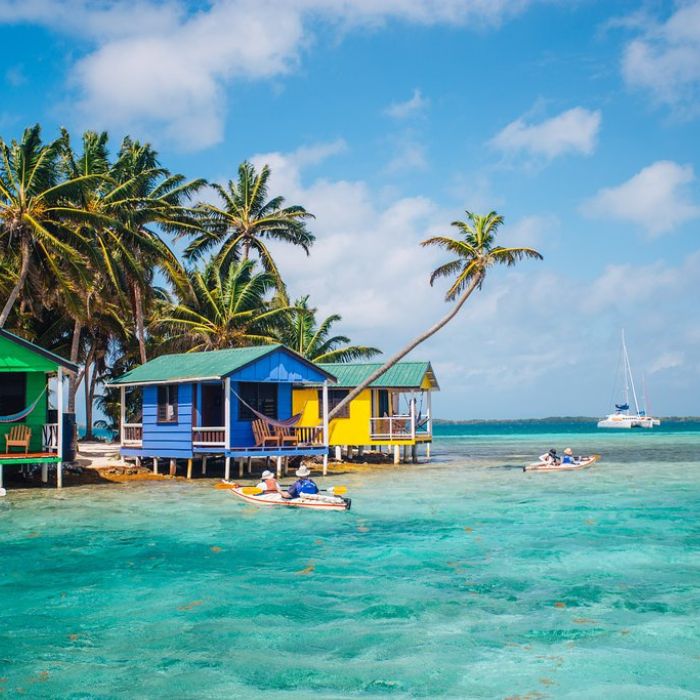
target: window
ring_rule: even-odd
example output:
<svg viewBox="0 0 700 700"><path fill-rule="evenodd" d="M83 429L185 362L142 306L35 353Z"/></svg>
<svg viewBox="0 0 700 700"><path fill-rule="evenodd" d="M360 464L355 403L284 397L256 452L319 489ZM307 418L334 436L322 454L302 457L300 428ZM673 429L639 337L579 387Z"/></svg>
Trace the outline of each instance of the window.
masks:
<svg viewBox="0 0 700 700"><path fill-rule="evenodd" d="M26 408L26 375L22 372L2 372L0 375L0 416L8 416L19 412Z"/></svg>
<svg viewBox="0 0 700 700"><path fill-rule="evenodd" d="M178 417L178 385L162 385L157 387L157 423L177 423Z"/></svg>
<svg viewBox="0 0 700 700"><path fill-rule="evenodd" d="M349 390L343 389L328 389L328 398L329 412L333 410L349 393ZM334 415L334 418L350 418L350 405L348 402L340 412ZM323 392L319 390L318 394L319 408L319 418L323 420Z"/></svg>
<svg viewBox="0 0 700 700"><path fill-rule="evenodd" d="M257 411L270 418L277 418L278 414L278 389L277 384L271 383L240 383L239 388L239 392L240 398ZM238 415L240 421L252 421L258 418L241 400L238 405Z"/></svg>

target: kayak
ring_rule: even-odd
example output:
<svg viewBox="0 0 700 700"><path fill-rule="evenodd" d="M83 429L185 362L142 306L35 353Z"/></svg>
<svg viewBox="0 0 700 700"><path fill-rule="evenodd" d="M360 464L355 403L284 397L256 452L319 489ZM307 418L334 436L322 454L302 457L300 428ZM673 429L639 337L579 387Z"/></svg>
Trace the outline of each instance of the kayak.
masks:
<svg viewBox="0 0 700 700"><path fill-rule="evenodd" d="M538 462L529 464L523 467L523 471L557 472L564 471L572 471L585 469L593 465L600 459L601 455L590 455L590 456L579 458L578 463L554 465L543 462Z"/></svg>
<svg viewBox="0 0 700 700"><path fill-rule="evenodd" d="M307 494L295 499L285 499L279 493L259 494L246 493L245 487L235 487L230 490L233 495L249 503L265 506L275 506L321 510L349 510L351 506L351 499L339 496L320 494Z"/></svg>

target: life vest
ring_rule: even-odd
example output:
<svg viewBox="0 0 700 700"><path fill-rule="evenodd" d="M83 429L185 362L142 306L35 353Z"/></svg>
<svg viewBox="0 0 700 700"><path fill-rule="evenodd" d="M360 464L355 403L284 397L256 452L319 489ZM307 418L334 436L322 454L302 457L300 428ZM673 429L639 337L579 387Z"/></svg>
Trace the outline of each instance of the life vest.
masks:
<svg viewBox="0 0 700 700"><path fill-rule="evenodd" d="M265 492L269 493L273 492L277 492L278 488L277 487L277 482L275 478L271 478L264 481L265 487Z"/></svg>
<svg viewBox="0 0 700 700"><path fill-rule="evenodd" d="M318 488L316 484L311 479L307 479L301 478L297 483L297 493L301 493L314 494L318 493Z"/></svg>

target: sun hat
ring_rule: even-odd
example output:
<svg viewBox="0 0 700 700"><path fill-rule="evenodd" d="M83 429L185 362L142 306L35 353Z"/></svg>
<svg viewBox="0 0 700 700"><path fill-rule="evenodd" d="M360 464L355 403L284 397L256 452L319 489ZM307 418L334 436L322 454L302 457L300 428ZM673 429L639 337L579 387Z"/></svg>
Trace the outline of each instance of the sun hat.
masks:
<svg viewBox="0 0 700 700"><path fill-rule="evenodd" d="M270 478L274 478L274 473L268 470L264 470L261 476L262 481L263 480L270 479Z"/></svg>
<svg viewBox="0 0 700 700"><path fill-rule="evenodd" d="M570 448L566 448L564 451L565 454L568 455L572 455L573 453L572 449Z"/></svg>
<svg viewBox="0 0 700 700"><path fill-rule="evenodd" d="M552 455L556 455L556 449L553 448L549 450L548 454Z"/></svg>
<svg viewBox="0 0 700 700"><path fill-rule="evenodd" d="M309 476L311 472L305 464L302 464L296 472L297 477L304 477Z"/></svg>

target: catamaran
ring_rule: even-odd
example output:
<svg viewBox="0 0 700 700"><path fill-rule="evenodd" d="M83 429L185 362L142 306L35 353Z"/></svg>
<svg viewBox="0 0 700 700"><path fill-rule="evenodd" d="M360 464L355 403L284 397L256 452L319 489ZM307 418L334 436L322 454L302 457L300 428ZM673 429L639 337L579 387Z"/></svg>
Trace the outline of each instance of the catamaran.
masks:
<svg viewBox="0 0 700 700"><path fill-rule="evenodd" d="M615 404L615 412L609 415L597 423L598 428L615 428L620 429L643 428L649 429L660 425L660 420L647 415L646 407L640 410L632 373L623 330L622 335L622 359L624 379L624 403ZM631 413L629 400L630 396L630 388L631 388L635 411Z"/></svg>

